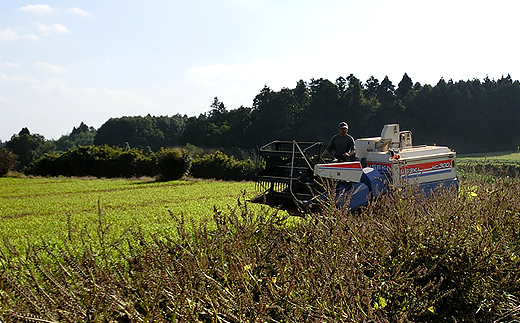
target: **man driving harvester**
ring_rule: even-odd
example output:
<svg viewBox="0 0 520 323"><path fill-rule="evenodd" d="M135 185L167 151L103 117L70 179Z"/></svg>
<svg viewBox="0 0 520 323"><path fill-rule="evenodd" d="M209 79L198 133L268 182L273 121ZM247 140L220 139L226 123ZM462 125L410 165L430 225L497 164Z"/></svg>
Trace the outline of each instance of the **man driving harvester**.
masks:
<svg viewBox="0 0 520 323"><path fill-rule="evenodd" d="M353 137L348 134L348 124L345 122L341 122L338 126L338 134L335 134L331 139L325 150L324 150L320 156L322 158L329 153L333 152L333 162L342 162L355 161L356 158L355 153L356 153L354 140Z"/></svg>

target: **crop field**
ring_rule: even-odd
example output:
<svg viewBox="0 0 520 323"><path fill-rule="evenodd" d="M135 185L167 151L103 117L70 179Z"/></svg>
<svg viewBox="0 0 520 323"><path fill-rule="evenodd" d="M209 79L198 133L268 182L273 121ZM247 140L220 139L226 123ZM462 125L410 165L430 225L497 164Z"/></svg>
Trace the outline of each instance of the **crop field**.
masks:
<svg viewBox="0 0 520 323"><path fill-rule="evenodd" d="M480 173L486 173L501 176L507 176L514 177L520 175L520 152L516 151L510 152L502 152L475 154L465 154L457 156L457 162L459 166L459 170L473 172L478 169Z"/></svg>
<svg viewBox="0 0 520 323"><path fill-rule="evenodd" d="M172 215L177 216L184 215L187 220L192 219L198 221L212 216L215 207L220 210L236 206L238 199L244 200L254 196L254 183L249 182L198 181L192 180L161 182L155 182L148 180L125 180L50 178L0 178L0 237L7 238L14 244L22 244L30 241L41 240L52 241L66 237L70 230L77 231L86 228L90 230L96 227L101 218L116 233L131 227L140 228L145 234L154 233L168 233L173 227ZM253 208L261 206L253 204Z"/></svg>
<svg viewBox="0 0 520 323"><path fill-rule="evenodd" d="M149 180L119 180L63 178L0 178L0 238L9 238L0 242L0 322L335 322L517 322L520 315L520 177L488 175L475 168L477 173L461 172L460 192L440 191L428 197L409 189L392 189L356 214L324 203L319 212L303 217L292 217L261 205L243 202L256 194L254 183L192 180L157 182ZM206 218L211 230L190 223L205 223ZM179 223L175 219L181 215L188 221Z"/></svg>
<svg viewBox="0 0 520 323"><path fill-rule="evenodd" d="M8 178L0 178L0 238L6 238L13 244L25 244L29 241L45 240L50 241L62 240L71 231L76 232L85 228L91 231L97 226L101 217L105 223L110 226L113 233L117 233L132 227L141 229L145 233L169 233L175 225L171 217L183 215L185 219L197 222L213 217L215 207L220 210L236 207L238 199L245 200L257 194L254 183L250 182L232 182L197 180L186 180L163 182L155 182L149 179L131 179L63 178ZM520 166L520 152L503 152L501 153L457 156L459 165L481 165L485 163ZM260 205L250 204L251 208L260 208Z"/></svg>
<svg viewBox="0 0 520 323"><path fill-rule="evenodd" d="M501 152L481 154L469 154L457 155L457 159L462 163L473 162L483 163L485 162L496 163L511 164L515 164L520 165L520 152L516 151L517 152Z"/></svg>
<svg viewBox="0 0 520 323"><path fill-rule="evenodd" d="M211 218L214 213L214 207L220 210L236 207L238 199L246 200L258 193L253 182L233 182L198 180L186 180L163 182L155 182L150 179L131 179L63 178L7 178L0 178L0 238L7 238L11 243L20 244L44 239L48 241L62 240L71 231L76 232L85 228L91 231L97 226L101 217L106 224L111 226L111 231L117 233L132 227L141 229L145 233L169 233L175 225L171 215L178 216L183 215L185 219L199 222L203 219ZM520 152L501 152L501 153L464 155L458 156L458 163L463 169L465 165L477 165L488 164L512 166L520 169ZM260 205L250 204L251 208L260 208Z"/></svg>

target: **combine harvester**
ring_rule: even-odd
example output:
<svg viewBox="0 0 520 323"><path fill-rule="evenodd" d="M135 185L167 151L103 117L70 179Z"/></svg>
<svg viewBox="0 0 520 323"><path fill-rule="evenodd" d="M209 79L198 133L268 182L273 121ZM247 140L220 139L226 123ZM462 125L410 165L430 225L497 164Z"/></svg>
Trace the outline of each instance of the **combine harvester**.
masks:
<svg viewBox="0 0 520 323"><path fill-rule="evenodd" d="M264 168L256 177L257 185L263 193L256 197L253 201L283 208L293 213L303 213L315 210L331 196L338 207L347 207L353 211L367 205L370 200L385 192L391 187L402 187L406 186L417 187L427 195L438 188L458 189L458 181L455 166L456 153L444 146L412 146L412 133L408 131L400 131L398 124L388 124L383 127L380 137L355 139L357 161L350 162L326 163L319 157L323 149L323 144L319 142L273 141L259 148L259 156Z"/></svg>

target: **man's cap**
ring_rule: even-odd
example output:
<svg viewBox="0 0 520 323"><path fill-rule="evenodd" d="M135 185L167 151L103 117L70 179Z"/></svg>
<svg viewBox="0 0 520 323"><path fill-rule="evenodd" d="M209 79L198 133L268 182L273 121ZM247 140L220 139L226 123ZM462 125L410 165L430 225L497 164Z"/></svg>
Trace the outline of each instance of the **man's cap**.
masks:
<svg viewBox="0 0 520 323"><path fill-rule="evenodd" d="M338 128L342 128L343 130L343 128L347 129L349 128L347 123L345 122L341 122L338 126Z"/></svg>

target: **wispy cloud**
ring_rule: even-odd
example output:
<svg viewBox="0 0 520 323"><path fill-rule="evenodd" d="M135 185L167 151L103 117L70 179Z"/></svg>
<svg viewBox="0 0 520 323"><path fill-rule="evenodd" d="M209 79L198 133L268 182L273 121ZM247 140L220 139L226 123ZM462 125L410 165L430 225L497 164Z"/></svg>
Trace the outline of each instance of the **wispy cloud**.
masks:
<svg viewBox="0 0 520 323"><path fill-rule="evenodd" d="M106 58L98 59L97 61L89 58L90 59L86 59L87 62L92 65L100 64L111 65L112 63L110 59Z"/></svg>
<svg viewBox="0 0 520 323"><path fill-rule="evenodd" d="M0 103L2 103L6 104L11 102L7 97L1 94L0 95Z"/></svg>
<svg viewBox="0 0 520 323"><path fill-rule="evenodd" d="M64 11L69 14L73 14L88 17L93 17L93 14L89 12L83 10L76 7L72 8L70 8Z"/></svg>
<svg viewBox="0 0 520 323"><path fill-rule="evenodd" d="M28 5L20 8L19 10L22 11L39 15L52 14L54 10L48 5L43 5L40 4L36 5Z"/></svg>
<svg viewBox="0 0 520 323"><path fill-rule="evenodd" d="M68 14L73 14L82 16L87 17L93 17L93 14L91 13L76 7L65 9L67 10L53 8L48 5L37 4L39 5L29 5L19 8L19 10L25 12L40 15L52 14L55 13L64 12Z"/></svg>
<svg viewBox="0 0 520 323"><path fill-rule="evenodd" d="M39 23L35 23L38 29L44 36L48 36L54 33L63 34L69 33L71 32L66 26L59 24L43 25L45 24Z"/></svg>
<svg viewBox="0 0 520 323"><path fill-rule="evenodd" d="M8 75L4 73L0 73L0 81L11 83L15 82L16 83L26 83L31 84L38 83L38 82L35 78L31 77L16 75Z"/></svg>
<svg viewBox="0 0 520 323"><path fill-rule="evenodd" d="M29 34L23 35L20 34L15 30L11 28L6 28L8 29L0 30L0 40L8 41L13 40L21 39L30 40L37 40L40 38L39 37L33 34Z"/></svg>
<svg viewBox="0 0 520 323"><path fill-rule="evenodd" d="M70 70L68 68L57 65L54 65L47 62L37 62L33 64L35 65L34 66L41 70L45 72L57 74L61 74L66 73Z"/></svg>
<svg viewBox="0 0 520 323"><path fill-rule="evenodd" d="M239 80L243 82L272 79L272 75L276 75L277 84L269 84L269 86L278 87L288 83L292 84L297 77L301 78L299 71L302 64L309 64L302 59L286 58L282 58L277 60L255 61L241 65L231 64L225 65L221 64L217 64L209 66L196 67L188 69L188 76L191 80L196 82L201 86L206 87L215 85L225 83L231 80Z"/></svg>
<svg viewBox="0 0 520 323"><path fill-rule="evenodd" d="M0 68L5 68L3 67L10 68L18 68L22 65L20 63L4 62L5 63L0 63Z"/></svg>

